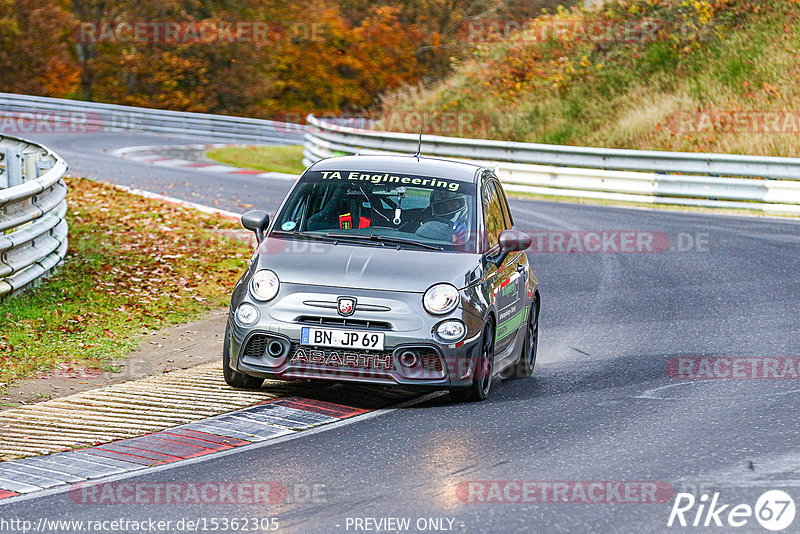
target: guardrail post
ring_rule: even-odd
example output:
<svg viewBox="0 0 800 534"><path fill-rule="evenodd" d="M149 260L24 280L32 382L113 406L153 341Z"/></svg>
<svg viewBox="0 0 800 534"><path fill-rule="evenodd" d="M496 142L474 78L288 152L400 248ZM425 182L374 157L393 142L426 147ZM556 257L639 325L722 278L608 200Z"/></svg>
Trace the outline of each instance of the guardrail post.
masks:
<svg viewBox="0 0 800 534"><path fill-rule="evenodd" d="M39 177L46 172L53 168L55 164L55 160L51 157L42 160L40 156L36 161L37 175Z"/></svg>
<svg viewBox="0 0 800 534"><path fill-rule="evenodd" d="M11 146L6 149L5 167L6 165L7 179L8 182L7 187L11 187L22 184L22 156L20 147L16 146Z"/></svg>
<svg viewBox="0 0 800 534"><path fill-rule="evenodd" d="M40 152L27 152L22 154L22 183L27 182L39 178L39 170L38 165L40 157Z"/></svg>

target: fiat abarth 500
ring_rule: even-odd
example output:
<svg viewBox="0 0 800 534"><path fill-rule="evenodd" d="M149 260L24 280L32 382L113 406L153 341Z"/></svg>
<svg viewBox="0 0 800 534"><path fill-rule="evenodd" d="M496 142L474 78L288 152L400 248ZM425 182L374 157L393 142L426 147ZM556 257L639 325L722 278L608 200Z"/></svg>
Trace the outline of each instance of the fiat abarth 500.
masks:
<svg viewBox="0 0 800 534"><path fill-rule="evenodd" d="M483 400L488 396L495 373L507 378L531 376L536 358L540 301L537 282L525 252L532 238L516 229L503 189L492 169L466 163L414 156L346 156L324 159L310 166L294 184L271 223L267 213L256 209L242 215L242 226L255 232L259 245L247 270L234 289L224 341L223 366L226 383L237 388L259 388L265 378L292 379L321 379L448 389L455 401Z"/></svg>

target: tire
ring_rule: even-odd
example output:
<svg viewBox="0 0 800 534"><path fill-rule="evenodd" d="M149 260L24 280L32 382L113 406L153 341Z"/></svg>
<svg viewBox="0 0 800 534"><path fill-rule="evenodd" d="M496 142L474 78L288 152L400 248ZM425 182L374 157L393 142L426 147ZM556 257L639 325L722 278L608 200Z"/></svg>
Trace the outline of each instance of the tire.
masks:
<svg viewBox="0 0 800 534"><path fill-rule="evenodd" d="M532 376L536 361L538 345L538 330L539 312L538 295L536 295L531 305L527 323L525 337L522 350L518 361L503 371L501 375L504 379L523 378L528 378Z"/></svg>
<svg viewBox="0 0 800 534"><path fill-rule="evenodd" d="M450 390L450 395L453 400L458 403L483 401L487 398L490 391L493 379L494 363L494 332L491 322L485 326L481 344L481 352L476 366L473 372L473 378L471 386L464 388L455 388Z"/></svg>
<svg viewBox="0 0 800 534"><path fill-rule="evenodd" d="M244 374L234 370L230 366L230 326L227 326L223 346L223 376L226 383L230 386L239 389L259 389L265 379Z"/></svg>

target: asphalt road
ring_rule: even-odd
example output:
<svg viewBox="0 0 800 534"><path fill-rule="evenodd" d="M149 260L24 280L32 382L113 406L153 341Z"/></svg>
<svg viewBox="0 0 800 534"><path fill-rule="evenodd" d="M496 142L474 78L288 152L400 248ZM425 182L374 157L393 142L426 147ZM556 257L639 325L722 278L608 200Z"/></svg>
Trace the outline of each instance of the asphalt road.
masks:
<svg viewBox="0 0 800 534"><path fill-rule="evenodd" d="M64 493L0 505L0 517L80 519L84 520L278 517L282 532L355 532L374 523L356 523L355 518L410 518L413 533L420 518L445 518L442 530L461 532L599 532L726 531L766 532L752 516L741 528L666 527L673 503L669 498L657 503L586 503L572 493L568 503L471 503L459 489L476 488L475 499L502 485L465 486L473 481L575 481L660 482L698 495L719 493L719 504L753 504L768 489L783 489L800 504L800 383L796 380L678 380L667 375L670 358L717 357L800 357L800 280L800 223L784 221L514 200L511 205L520 228L534 232L605 231L662 232L689 250L646 253L529 253L542 293L540 353L534 379L498 382L488 402L454 405L445 397L287 441L146 473L128 480L141 483L183 481L280 482L296 490L316 484L323 494L266 507L241 504L199 506L79 504ZM272 210L289 184L269 183L245 177L217 178L117 161L106 151L121 146L155 143L152 136L134 135L109 138L42 138L69 161L73 171L196 201L220 199L219 207L238 211L243 200ZM186 140L162 139L163 144L178 144ZM697 505L684 517L693 522Z"/></svg>
<svg viewBox="0 0 800 534"><path fill-rule="evenodd" d="M57 152L68 162L70 174L100 179L235 212L242 212L248 209L247 204L257 205L270 211L276 210L292 182L277 180L271 183L236 175L216 175L139 163L132 160L121 159L113 154L113 150L135 146L205 144L210 142L199 137L163 136L144 133L122 132L118 133L97 132L85 134L70 133L54 134L26 134L25 138L44 144Z"/></svg>

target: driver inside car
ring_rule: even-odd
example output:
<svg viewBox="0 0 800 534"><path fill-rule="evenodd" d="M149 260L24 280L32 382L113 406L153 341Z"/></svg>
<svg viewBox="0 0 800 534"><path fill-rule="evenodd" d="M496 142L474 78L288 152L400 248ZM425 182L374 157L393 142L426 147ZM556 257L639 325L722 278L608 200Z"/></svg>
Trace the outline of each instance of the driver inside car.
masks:
<svg viewBox="0 0 800 534"><path fill-rule="evenodd" d="M465 195L447 190L434 190L431 194L429 207L421 214L419 227L414 232L421 237L441 241L449 241L457 245L465 244L468 239L468 220L469 212L467 200Z"/></svg>
<svg viewBox="0 0 800 534"><path fill-rule="evenodd" d="M342 188L337 188L332 198L329 198L320 211L308 218L307 230L331 230L335 229L344 230L367 228L372 225L369 207L364 205L364 199L355 192L347 192Z"/></svg>

